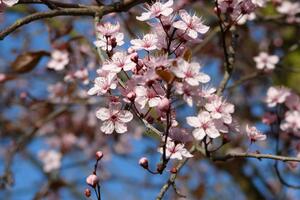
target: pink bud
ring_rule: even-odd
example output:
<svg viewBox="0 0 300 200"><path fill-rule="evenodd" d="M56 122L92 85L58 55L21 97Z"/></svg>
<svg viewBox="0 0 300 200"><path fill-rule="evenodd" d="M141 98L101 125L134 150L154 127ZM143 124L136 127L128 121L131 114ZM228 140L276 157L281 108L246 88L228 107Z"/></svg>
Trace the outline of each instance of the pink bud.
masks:
<svg viewBox="0 0 300 200"><path fill-rule="evenodd" d="M91 192L88 188L86 189L85 190L85 195L86 197L90 197L91 196Z"/></svg>
<svg viewBox="0 0 300 200"><path fill-rule="evenodd" d="M86 183L92 187L96 187L97 183L99 182L99 178L96 176L98 175L93 174L89 175L86 179Z"/></svg>
<svg viewBox="0 0 300 200"><path fill-rule="evenodd" d="M101 151L97 151L96 154L96 159L99 160L103 157L103 152Z"/></svg>
<svg viewBox="0 0 300 200"><path fill-rule="evenodd" d="M126 96L129 100L133 102L135 100L136 96L135 92L131 91L132 92L129 92Z"/></svg>
<svg viewBox="0 0 300 200"><path fill-rule="evenodd" d="M131 54L135 52L135 50L131 47L129 47L127 51L128 51L129 54Z"/></svg>
<svg viewBox="0 0 300 200"><path fill-rule="evenodd" d="M0 83L2 83L6 81L7 76L5 74L1 73L0 74Z"/></svg>
<svg viewBox="0 0 300 200"><path fill-rule="evenodd" d="M177 172L177 168L176 167L172 167L172 169L170 171L171 173L176 174Z"/></svg>
<svg viewBox="0 0 300 200"><path fill-rule="evenodd" d="M148 169L148 159L146 157L142 157L141 159L140 157L139 164L139 165L146 169Z"/></svg>
<svg viewBox="0 0 300 200"><path fill-rule="evenodd" d="M137 52L133 52L132 54L131 52L130 58L133 62L138 63L138 57L139 59Z"/></svg>
<svg viewBox="0 0 300 200"><path fill-rule="evenodd" d="M26 99L27 97L27 93L25 92L21 92L20 95L21 100L22 99Z"/></svg>
<svg viewBox="0 0 300 200"><path fill-rule="evenodd" d="M161 101L159 105L158 103L158 109L163 112L168 112L170 109L170 103L169 99L164 97Z"/></svg>

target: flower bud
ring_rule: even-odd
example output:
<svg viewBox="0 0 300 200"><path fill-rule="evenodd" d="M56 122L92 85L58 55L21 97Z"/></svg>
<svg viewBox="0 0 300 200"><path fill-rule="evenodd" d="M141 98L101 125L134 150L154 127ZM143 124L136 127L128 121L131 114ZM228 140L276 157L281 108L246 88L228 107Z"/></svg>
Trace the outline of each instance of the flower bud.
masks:
<svg viewBox="0 0 300 200"><path fill-rule="evenodd" d="M98 175L93 174L89 175L86 179L86 183L92 187L96 187L97 183L99 182L99 178L96 176Z"/></svg>
<svg viewBox="0 0 300 200"><path fill-rule="evenodd" d="M110 40L112 48L115 48L117 45L116 38L111 38L111 40Z"/></svg>
<svg viewBox="0 0 300 200"><path fill-rule="evenodd" d="M5 74L1 73L0 74L0 83L2 83L6 81L7 77Z"/></svg>
<svg viewBox="0 0 300 200"><path fill-rule="evenodd" d="M90 197L91 195L91 190L87 188L85 190L85 195L86 197Z"/></svg>
<svg viewBox="0 0 300 200"><path fill-rule="evenodd" d="M99 160L103 157L103 152L101 151L97 151L96 154L96 159Z"/></svg>
<svg viewBox="0 0 300 200"><path fill-rule="evenodd" d="M177 172L177 168L176 167L172 167L172 169L170 171L171 173L176 174Z"/></svg>
<svg viewBox="0 0 300 200"><path fill-rule="evenodd" d="M147 116L146 120L149 124L153 124L154 120L155 119L151 116Z"/></svg>
<svg viewBox="0 0 300 200"><path fill-rule="evenodd" d="M138 57L139 59L137 52L133 52L132 54L131 52L130 58L133 62L138 63Z"/></svg>
<svg viewBox="0 0 300 200"><path fill-rule="evenodd" d="M130 92L125 96L129 99L129 100L133 102L134 101L136 97L136 93L132 91Z"/></svg>
<svg viewBox="0 0 300 200"><path fill-rule="evenodd" d="M169 99L164 97L158 105L158 109L163 112L168 112L170 109L170 103Z"/></svg>
<svg viewBox="0 0 300 200"><path fill-rule="evenodd" d="M139 164L139 165L143 167L144 169L148 169L148 159L146 157L142 157L141 159L140 157Z"/></svg>

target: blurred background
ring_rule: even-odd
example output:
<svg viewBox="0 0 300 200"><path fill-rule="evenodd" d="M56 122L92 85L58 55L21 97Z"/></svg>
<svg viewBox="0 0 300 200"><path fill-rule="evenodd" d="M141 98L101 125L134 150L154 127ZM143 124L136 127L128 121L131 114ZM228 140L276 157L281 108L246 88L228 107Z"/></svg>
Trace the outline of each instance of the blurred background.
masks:
<svg viewBox="0 0 300 200"><path fill-rule="evenodd" d="M87 187L85 179L92 172L95 161L95 152L101 150L105 154L98 168L103 199L122 199L126 200L155 199L160 189L169 177L169 172L162 175L152 175L138 165L139 158L146 155L152 168L159 161L160 155L157 151L160 142L148 132L139 120L130 123L129 132L125 134L106 135L100 132L101 123L95 116L96 109L107 104L101 97L89 97L86 93L91 86L96 75L95 71L100 67L100 61L93 43L95 39L92 17L77 16L79 17L59 17L37 21L22 27L0 42L0 199L9 200L50 199L85 199L84 191ZM300 24L289 22L277 12L278 1L269 1L266 6L256 11L256 18L235 27L236 41L235 69L228 88L224 94L227 100L236 106L235 116L240 126L249 123L255 125L268 136L268 140L251 146L249 150L275 154L275 136L268 127L260 121L267 109L264 100L268 88L272 85L285 85L299 93L300 73L300 51L299 44ZM183 169L176 181L178 190L189 199L283 199L299 199L299 190L284 186L277 177L273 161L250 159L246 160L238 159L225 162L212 162L197 153ZM212 77L211 85L217 87L223 75L223 56L217 19L213 9L213 1L199 1L179 0L175 2L175 9L184 8L201 16L211 28L200 43L191 45L193 59L203 64L203 70ZM142 12L142 6L136 6L128 12L108 15L103 20L115 22L119 21L126 39L122 49L127 50L131 38L141 37L150 27L134 18ZM35 12L48 10L46 6L37 4L20 4L5 10L2 14L1 31L18 19ZM257 73L253 59L261 50L280 56L280 63L272 73ZM59 72L46 68L51 53L54 49L63 46L68 50L69 62L67 69ZM300 171L295 163L279 163L280 172L287 182L300 185L299 179ZM221 153L231 150L244 151L249 148L249 142L243 134L230 134L231 142L221 149ZM280 136L283 155L296 156L299 137L283 134ZM177 112L177 120L183 124L186 116L195 115L197 109L178 103ZM82 69L88 69L88 78L74 78L66 79L66 76ZM180 199L171 188L164 199ZM94 1L73 1L73 3L94 4ZM249 76L247 81L235 82ZM106 5L112 1L103 1ZM32 63L26 64L26 58Z"/></svg>

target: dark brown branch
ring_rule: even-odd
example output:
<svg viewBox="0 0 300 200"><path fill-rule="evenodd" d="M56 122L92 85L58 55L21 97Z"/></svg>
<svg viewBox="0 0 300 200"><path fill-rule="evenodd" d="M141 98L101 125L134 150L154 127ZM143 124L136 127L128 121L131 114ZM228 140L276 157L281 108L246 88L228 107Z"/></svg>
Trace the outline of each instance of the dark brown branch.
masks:
<svg viewBox="0 0 300 200"><path fill-rule="evenodd" d="M48 3L52 3L51 4L61 8L79 8L84 6L80 4L65 3L61 2L58 1L48 0L47 0ZM19 0L18 4L43 4L48 5L42 0Z"/></svg>
<svg viewBox="0 0 300 200"><path fill-rule="evenodd" d="M66 8L58 10L54 10L46 12L40 12L29 15L23 18L18 20L13 24L7 28L0 32L0 40L2 40L8 35L24 25L28 24L34 21L41 20L39 19L51 18L59 16L90 16L95 17L93 16L97 15L101 17L109 13L116 12L121 12L129 10L132 7L136 5L147 1L145 0L127 0L129 1L124 1L124 3L115 3L111 5L107 6L97 7L99 6L87 6L83 8Z"/></svg>
<svg viewBox="0 0 300 200"><path fill-rule="evenodd" d="M165 184L164 184L159 193L157 197L156 196L156 200L160 200L162 199L169 188L171 186L175 184L175 179L176 181L177 176L181 169L187 162L189 159L190 158L185 158L181 161L180 161L176 168L177 173L172 174ZM190 151L191 154L195 152L196 150L195 146L193 146Z"/></svg>

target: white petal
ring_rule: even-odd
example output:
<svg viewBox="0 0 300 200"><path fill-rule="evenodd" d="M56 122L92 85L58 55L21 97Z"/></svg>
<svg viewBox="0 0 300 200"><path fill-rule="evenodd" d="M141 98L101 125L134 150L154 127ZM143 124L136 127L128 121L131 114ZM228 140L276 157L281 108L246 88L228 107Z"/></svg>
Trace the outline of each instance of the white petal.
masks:
<svg viewBox="0 0 300 200"><path fill-rule="evenodd" d="M187 29L187 27L186 23L185 23L182 21L177 21L173 23L172 26L178 29L185 30Z"/></svg>
<svg viewBox="0 0 300 200"><path fill-rule="evenodd" d="M201 125L200 121L198 117L188 117L186 118L188 125L189 125L193 127L200 127Z"/></svg>
<svg viewBox="0 0 300 200"><path fill-rule="evenodd" d="M140 21L144 21L148 20L152 18L151 15L153 13L149 12L144 12L144 14L143 12L141 16L137 16L136 19Z"/></svg>
<svg viewBox="0 0 300 200"><path fill-rule="evenodd" d="M195 138L195 139L200 140L202 140L206 135L205 131L201 128L197 128L199 129L195 129L192 133Z"/></svg>
<svg viewBox="0 0 300 200"><path fill-rule="evenodd" d="M123 110L119 112L118 117L119 121L125 123L130 122L133 118L133 114L129 111Z"/></svg>
<svg viewBox="0 0 300 200"><path fill-rule="evenodd" d="M113 133L114 129L114 123L112 121L108 120L104 122L100 128L100 130L106 134L110 134Z"/></svg>
<svg viewBox="0 0 300 200"><path fill-rule="evenodd" d="M216 138L220 136L220 135L219 131L215 128L213 127L211 127L207 129L206 130L207 135L211 138Z"/></svg>
<svg viewBox="0 0 300 200"><path fill-rule="evenodd" d="M127 130L127 125L126 127L125 123L117 122L115 122L115 129L117 133L125 133Z"/></svg>
<svg viewBox="0 0 300 200"><path fill-rule="evenodd" d="M107 120L111 117L110 112L110 110L106 108L100 108L96 113L96 117L101 120L103 121Z"/></svg>

